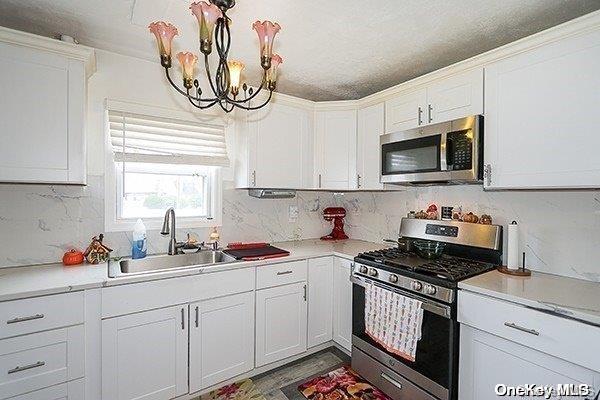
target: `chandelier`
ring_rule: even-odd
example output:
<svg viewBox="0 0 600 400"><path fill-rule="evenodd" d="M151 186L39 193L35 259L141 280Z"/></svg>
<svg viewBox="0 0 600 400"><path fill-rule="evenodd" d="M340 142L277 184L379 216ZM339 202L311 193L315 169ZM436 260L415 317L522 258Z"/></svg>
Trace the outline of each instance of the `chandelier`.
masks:
<svg viewBox="0 0 600 400"><path fill-rule="evenodd" d="M235 107L247 110L253 110L261 108L268 104L276 87L277 73L278 67L283 61L279 55L273 53L273 44L275 36L281 29L279 24L268 21L257 21L251 26L258 34L260 45L260 63L263 71L261 84L255 89L242 82L241 74L246 65L240 61L227 59L231 43L230 30L231 19L225 13L235 5L235 0L209 0L192 3L190 7L191 12L198 19L199 31L200 51L204 56L206 76L209 83L211 93L206 97L193 73L199 58L191 52L179 52L176 57L181 66L183 81L183 89L173 81L170 72L172 61L171 51L173 38L178 34L177 28L171 24L162 21L150 23L149 29L156 37L162 67L164 67L167 80L179 93L186 97L193 106L200 109L206 109L218 104L224 111L230 113ZM209 62L209 56L213 49L213 37L219 61L213 78ZM260 105L252 106L251 101L264 89L269 91L268 98Z"/></svg>

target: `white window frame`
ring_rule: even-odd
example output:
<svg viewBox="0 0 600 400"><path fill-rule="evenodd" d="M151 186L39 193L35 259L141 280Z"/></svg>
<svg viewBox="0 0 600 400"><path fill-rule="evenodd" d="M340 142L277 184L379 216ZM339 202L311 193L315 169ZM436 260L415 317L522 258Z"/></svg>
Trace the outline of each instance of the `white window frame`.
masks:
<svg viewBox="0 0 600 400"><path fill-rule="evenodd" d="M117 101L106 100L104 124L105 142L105 186L104 209L105 228L106 232L119 232L132 231L137 219L121 219L118 214L117 189L117 170L108 133L109 126L108 109L146 115L161 116L165 118L174 118L190 122L199 122L194 114L183 111ZM196 228L207 228L215 226L222 226L222 198L223 188L221 167L214 167L211 174L210 213L212 218L198 217L180 217L176 215L177 221L177 228L191 229ZM142 218L147 230L158 230L162 229L163 217L159 218ZM216 118L213 116L204 116L204 118Z"/></svg>

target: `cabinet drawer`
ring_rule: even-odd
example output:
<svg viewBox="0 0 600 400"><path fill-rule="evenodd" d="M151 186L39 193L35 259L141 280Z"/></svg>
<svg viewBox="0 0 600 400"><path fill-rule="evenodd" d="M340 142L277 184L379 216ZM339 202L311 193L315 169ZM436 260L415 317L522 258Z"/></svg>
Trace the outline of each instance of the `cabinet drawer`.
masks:
<svg viewBox="0 0 600 400"><path fill-rule="evenodd" d="M0 341L0 399L3 399L83 377L84 373L84 329L82 324L77 326L12 338Z"/></svg>
<svg viewBox="0 0 600 400"><path fill-rule="evenodd" d="M11 398L10 400L84 400L85 392L84 378L69 382L57 385L26 394Z"/></svg>
<svg viewBox="0 0 600 400"><path fill-rule="evenodd" d="M74 325L83 323L84 317L84 309L83 292L70 293L4 302L0 303L0 339L20 335Z"/></svg>
<svg viewBox="0 0 600 400"><path fill-rule="evenodd" d="M292 262L261 266L257 267L257 289L260 289L277 286L303 281L307 280L307 261L305 260Z"/></svg>
<svg viewBox="0 0 600 400"><path fill-rule="evenodd" d="M600 343L600 328L572 320L552 315L516 304L484 296L461 290L459 294L458 317L459 322L554 356L595 371L600 371L600 360L595 352L589 350L589 343Z"/></svg>

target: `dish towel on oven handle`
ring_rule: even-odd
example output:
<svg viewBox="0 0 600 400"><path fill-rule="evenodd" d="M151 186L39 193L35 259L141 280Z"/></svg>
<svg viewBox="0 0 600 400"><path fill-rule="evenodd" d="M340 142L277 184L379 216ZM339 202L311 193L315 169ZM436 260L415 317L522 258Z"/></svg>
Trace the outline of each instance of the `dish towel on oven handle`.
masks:
<svg viewBox="0 0 600 400"><path fill-rule="evenodd" d="M365 287L365 330L368 335L388 351L411 361L415 361L417 343L421 339L423 314L422 302L417 300L380 287L371 283Z"/></svg>

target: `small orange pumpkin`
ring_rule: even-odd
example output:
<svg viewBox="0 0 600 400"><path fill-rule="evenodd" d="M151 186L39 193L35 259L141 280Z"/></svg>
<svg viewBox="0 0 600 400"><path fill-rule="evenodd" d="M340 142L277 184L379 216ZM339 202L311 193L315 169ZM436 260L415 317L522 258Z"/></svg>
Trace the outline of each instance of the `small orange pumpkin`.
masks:
<svg viewBox="0 0 600 400"><path fill-rule="evenodd" d="M74 249L71 249L64 254L62 261L64 266L70 266L82 264L84 261L84 257L83 253Z"/></svg>

